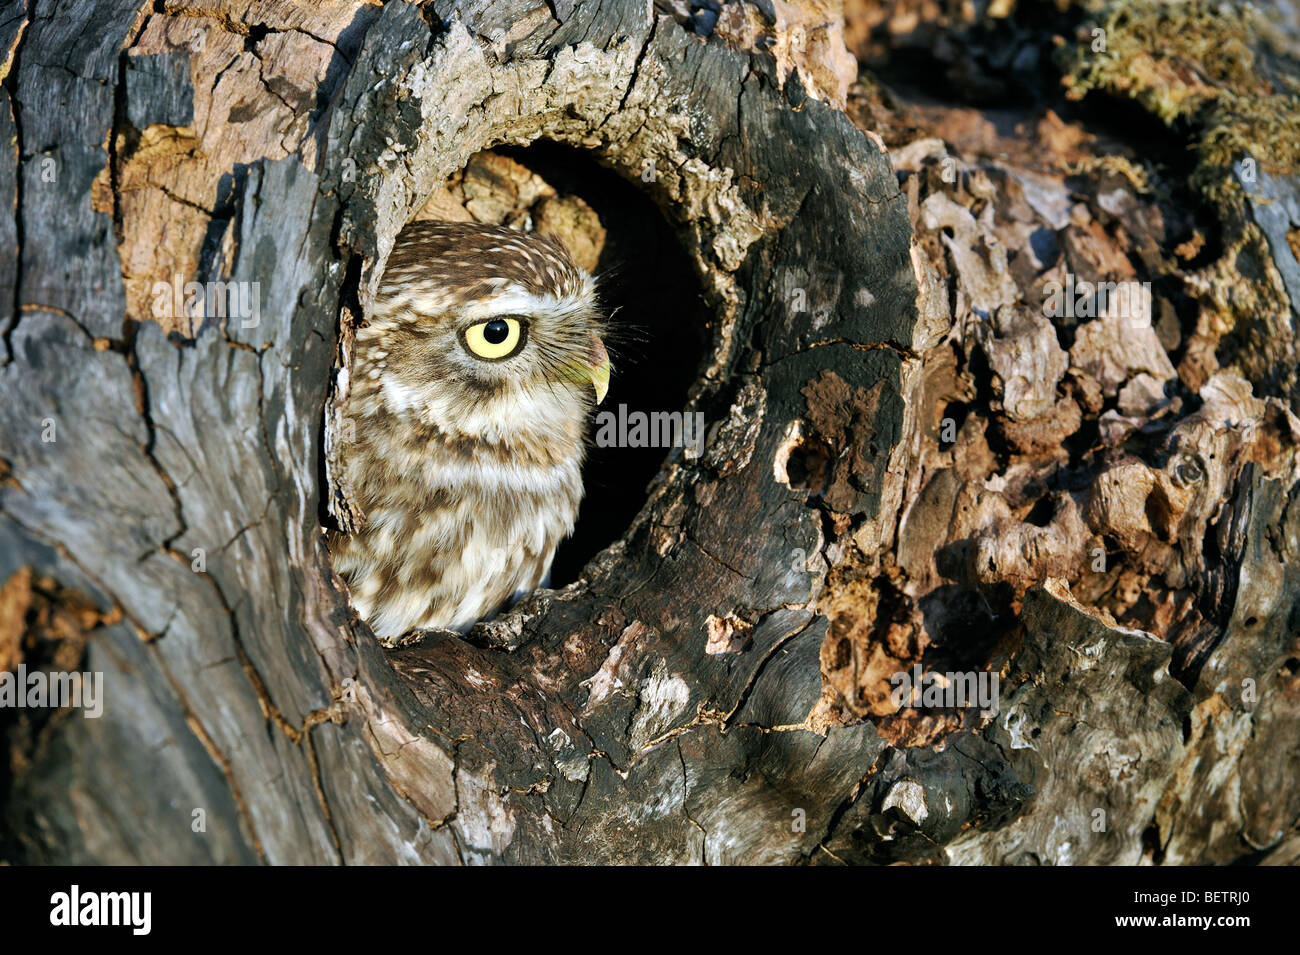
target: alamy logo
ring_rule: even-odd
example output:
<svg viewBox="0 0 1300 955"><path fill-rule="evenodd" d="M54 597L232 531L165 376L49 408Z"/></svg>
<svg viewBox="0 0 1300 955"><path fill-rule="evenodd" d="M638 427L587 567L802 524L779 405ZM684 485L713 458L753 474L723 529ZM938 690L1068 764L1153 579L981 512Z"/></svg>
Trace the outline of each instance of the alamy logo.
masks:
<svg viewBox="0 0 1300 955"><path fill-rule="evenodd" d="M160 319L181 317L238 318L242 328L256 328L260 322L260 282L183 282L183 276L176 273L170 283L163 281L154 283L151 293L153 297L152 312L154 317Z"/></svg>
<svg viewBox="0 0 1300 955"><path fill-rule="evenodd" d="M1118 282L1100 282L1078 281L1073 273L1067 273L1065 283L1050 281L1044 284L1044 316L1052 318L1094 318L1109 315L1123 319L1147 318L1142 324L1150 324L1151 300L1150 283L1130 281Z"/></svg>
<svg viewBox="0 0 1300 955"><path fill-rule="evenodd" d="M999 674L985 671L945 672L923 671L920 664L915 664L911 671L898 671L891 676L890 683L894 687L890 698L895 708L966 708L978 706L983 717L992 717L998 714Z"/></svg>
<svg viewBox="0 0 1300 955"><path fill-rule="evenodd" d="M47 672L40 670L28 671L24 664L19 664L16 672L0 672L0 708L55 708L74 707L81 708L85 718L98 718L103 713L103 674L99 672Z"/></svg>
<svg viewBox="0 0 1300 955"><path fill-rule="evenodd" d="M151 892L81 892L78 885L73 884L68 892L56 892L51 897L50 924L54 926L131 926L134 935L148 935L151 930Z"/></svg>
<svg viewBox="0 0 1300 955"><path fill-rule="evenodd" d="M595 442L598 447L663 448L677 447L690 448L696 457L702 452L705 435L704 416L702 412L658 412L628 411L626 404L620 404L617 411L604 411L597 414Z"/></svg>

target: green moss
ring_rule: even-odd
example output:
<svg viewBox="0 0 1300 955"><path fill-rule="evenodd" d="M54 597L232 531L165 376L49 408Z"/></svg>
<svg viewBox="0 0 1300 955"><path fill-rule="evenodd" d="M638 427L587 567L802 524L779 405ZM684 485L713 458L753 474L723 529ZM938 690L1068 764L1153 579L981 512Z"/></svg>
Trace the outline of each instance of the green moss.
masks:
<svg viewBox="0 0 1300 955"><path fill-rule="evenodd" d="M1199 161L1192 184L1216 204L1239 205L1242 196L1231 166L1249 156L1262 169L1279 173L1300 172L1300 99L1294 89L1276 89L1263 76L1258 60L1265 24L1251 8L1223 9L1198 0L1168 3L1157 0L1121 0L1106 6L1095 21L1105 32L1106 52L1094 52L1086 40L1066 55L1066 82L1071 98L1080 98L1093 89L1131 98L1168 124L1183 123L1192 137Z"/></svg>
<svg viewBox="0 0 1300 955"><path fill-rule="evenodd" d="M1214 262L1185 276L1186 287L1201 304L1195 335L1214 350L1201 373L1208 374L1218 360L1238 369L1267 394L1295 395L1297 388L1289 302L1265 237L1245 208L1247 192L1256 190L1236 174L1244 160L1252 161L1256 170L1281 175L1300 173L1300 91L1295 64L1279 41L1277 29L1252 8L1222 8L1197 0L1116 0L1095 13L1094 21L1079 31L1078 42L1061 47L1067 95L1079 99L1092 90L1131 99L1185 136L1197 159L1188 184L1216 209L1222 253ZM1089 41L1094 24L1105 30L1106 50L1094 52Z"/></svg>

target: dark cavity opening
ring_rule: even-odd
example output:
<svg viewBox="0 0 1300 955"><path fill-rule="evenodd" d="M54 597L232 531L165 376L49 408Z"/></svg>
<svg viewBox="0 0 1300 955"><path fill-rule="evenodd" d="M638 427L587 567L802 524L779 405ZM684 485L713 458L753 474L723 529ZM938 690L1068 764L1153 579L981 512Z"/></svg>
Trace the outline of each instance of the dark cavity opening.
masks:
<svg viewBox="0 0 1300 955"><path fill-rule="evenodd" d="M622 405L630 421L634 414L685 412L689 389L699 375L712 340L712 323L695 270L673 229L653 202L633 185L578 150L549 142L541 142L525 147L502 147L492 151L513 159L540 177L562 197L577 196L593 209L607 235L595 269L601 303L608 320L606 344L614 365L609 391L597 413L612 412L617 420ZM552 568L551 587L561 587L576 580L588 561L622 534L644 504L649 484L676 449L663 447L597 446L594 421L584 471L585 496L573 535L559 546Z"/></svg>

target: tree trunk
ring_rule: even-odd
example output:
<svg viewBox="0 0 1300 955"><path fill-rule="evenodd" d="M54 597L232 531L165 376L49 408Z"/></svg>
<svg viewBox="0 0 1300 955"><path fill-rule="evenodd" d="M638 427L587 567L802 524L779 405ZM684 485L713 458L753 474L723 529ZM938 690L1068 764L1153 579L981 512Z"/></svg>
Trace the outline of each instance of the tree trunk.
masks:
<svg viewBox="0 0 1300 955"><path fill-rule="evenodd" d="M1263 172L1277 202L1239 205L1210 225L1237 262L1257 264L1274 334L1243 338L1232 362L1192 305L1168 321L1197 333L1161 341L1149 298L1137 331L1090 314L1063 336L1036 310L1053 265L1031 250L1046 226L1063 249L1058 265L1089 279L1192 277L1165 262L1178 229L1152 222L1149 200L1094 166L1091 190L1033 176L1025 156L983 165L873 114L885 100L846 80L840 14L833 4L728 4L712 19L681 4L523 0L329 5L24 1L1 29L0 243L18 253L0 263L4 458L0 462L0 663L104 673L103 715L10 713L6 857L21 861L216 863L859 862L1223 862L1295 845L1298 616L1294 342L1296 178ZM363 316L399 229L478 154L540 140L578 149L645 192L673 226L710 310L706 355L688 397L710 426L701 454L671 454L630 526L565 588L543 592L469 634L425 633L385 650L352 612L324 548L324 526L348 526L348 497L331 468L353 324ZM918 667L1000 677L997 709L898 707L891 677ZM1106 150L1075 141L1076 164Z"/></svg>

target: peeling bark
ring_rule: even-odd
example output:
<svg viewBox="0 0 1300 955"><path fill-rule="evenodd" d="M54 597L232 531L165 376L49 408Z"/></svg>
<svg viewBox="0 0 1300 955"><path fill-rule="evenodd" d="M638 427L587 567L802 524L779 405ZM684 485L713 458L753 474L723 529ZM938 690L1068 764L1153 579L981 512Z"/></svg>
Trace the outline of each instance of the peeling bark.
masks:
<svg viewBox="0 0 1300 955"><path fill-rule="evenodd" d="M1295 173L1272 172L1222 232L1239 238L1206 263L1204 225L1151 199L1136 153L1110 155L1082 121L1040 110L1012 140L974 109L910 104L852 76L836 3L724 4L712 22L684 4L495 2L150 5L26 0L0 28L0 242L18 253L1 262L0 661L104 672L106 713L10 723L4 854L19 861L210 863L891 863L1189 863L1294 858L1297 700L1295 391L1284 369L1297 299ZM363 319L397 232L413 217L472 218L554 230L594 264L613 224L500 150L543 140L578 149L647 193L675 229L711 312L707 354L687 400L710 424L701 455L670 454L636 519L565 588L541 592L465 637L430 631L385 651L352 612L323 545L324 526L348 527L348 495L331 466L355 323ZM996 709L898 707L890 678L915 666L999 677ZM846 34L860 61L944 35L922 9L884 18L848 3ZM1252 292L1285 335L1225 353L1220 276L1249 261ZM1065 320L1043 310L1045 282L1153 282L1124 309L1111 298ZM187 300L187 281L257 284L257 321ZM977 37L949 62L956 75L1000 75Z"/></svg>

